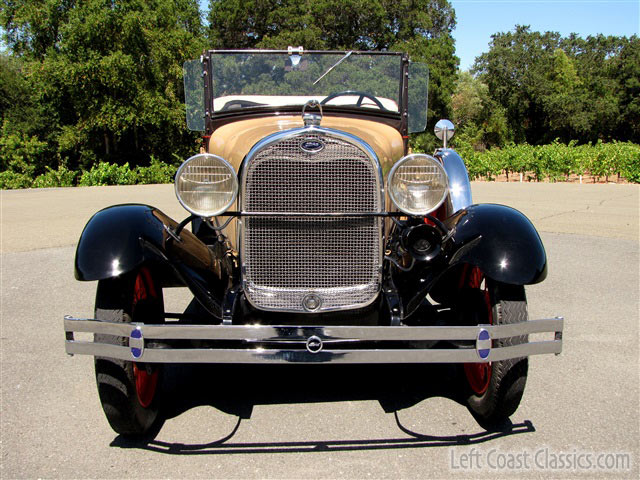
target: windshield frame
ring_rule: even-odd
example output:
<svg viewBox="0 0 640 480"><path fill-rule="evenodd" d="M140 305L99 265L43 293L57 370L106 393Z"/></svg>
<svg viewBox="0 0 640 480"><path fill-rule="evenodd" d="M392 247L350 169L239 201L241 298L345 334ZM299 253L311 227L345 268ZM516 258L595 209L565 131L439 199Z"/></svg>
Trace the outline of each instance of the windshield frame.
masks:
<svg viewBox="0 0 640 480"><path fill-rule="evenodd" d="M349 56L393 56L398 57L399 64L398 101L398 111L382 111L375 109L363 108L351 105L335 105L331 104L323 105L324 115L344 115L381 121L396 128L404 137L408 137L408 123L407 119L408 99L408 70L409 60L407 54L402 52L375 51L307 50L300 51L296 48L284 50L239 49L229 49L207 50L201 58L203 64L204 82L205 122L205 135L210 135L215 129L224 124L236 120L240 117L257 117L301 113L303 105L265 106L246 107L227 111L214 111L214 91L213 80L214 76L212 70L214 63L212 56L229 54L272 55L299 55L303 56L312 54L323 55L344 55L343 59ZM325 74L331 75L329 71Z"/></svg>

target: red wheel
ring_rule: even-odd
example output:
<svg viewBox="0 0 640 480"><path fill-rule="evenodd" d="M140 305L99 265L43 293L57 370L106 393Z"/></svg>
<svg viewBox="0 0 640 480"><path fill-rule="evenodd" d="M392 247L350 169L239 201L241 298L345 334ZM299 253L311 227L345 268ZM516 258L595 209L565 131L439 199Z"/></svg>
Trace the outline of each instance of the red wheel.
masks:
<svg viewBox="0 0 640 480"><path fill-rule="evenodd" d="M150 429L158 415L158 399L161 365L138 363L110 358L96 357L95 362L96 379L100 401L106 417L114 431L123 435L144 435ZM153 273L146 267L142 267L135 272L111 279L99 281L96 296L95 318L125 323L137 322L150 323L159 323L164 321L164 308L162 290L154 281ZM96 334L97 342L128 346L130 338Z"/></svg>
<svg viewBox="0 0 640 480"><path fill-rule="evenodd" d="M491 377L491 363L468 363L464 365L464 371L470 387L475 394L480 395L484 394L488 388ZM487 323L492 325L492 308L487 285L484 278L484 275L478 267L474 267L465 269L466 283L466 287L475 290L482 292L482 296L487 317Z"/></svg>
<svg viewBox="0 0 640 480"><path fill-rule="evenodd" d="M146 369L140 369L137 364L134 363L133 368L136 390L139 403L146 408L150 406L155 396L158 380L159 371L156 367L150 374Z"/></svg>
<svg viewBox="0 0 640 480"><path fill-rule="evenodd" d="M503 425L516 410L521 400L526 383L529 360L525 357L488 363L465 364L463 368L467 394L466 399L467 406L480 425L486 428L495 428ZM467 325L490 324L500 325L524 322L528 320L526 298L523 286L504 284L485 277L478 268L469 266L463 272L461 280L459 310ZM527 335L492 340L492 347L497 348L520 344L528 341Z"/></svg>
<svg viewBox="0 0 640 480"><path fill-rule="evenodd" d="M132 315L140 317L149 313L148 310L152 310L151 314L157 314L156 310L160 301L158 294L149 270L144 266L138 273L134 285L132 311ZM157 365L150 365L140 368L135 362L133 365L133 371L138 401L143 407L148 408L151 404L155 396L158 382L158 375L159 371Z"/></svg>

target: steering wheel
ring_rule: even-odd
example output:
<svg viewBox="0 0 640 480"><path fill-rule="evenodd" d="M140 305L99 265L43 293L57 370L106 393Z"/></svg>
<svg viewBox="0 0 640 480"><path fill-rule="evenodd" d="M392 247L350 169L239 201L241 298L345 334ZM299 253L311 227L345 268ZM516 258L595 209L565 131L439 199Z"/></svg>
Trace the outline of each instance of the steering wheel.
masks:
<svg viewBox="0 0 640 480"><path fill-rule="evenodd" d="M370 100L381 110L387 110L377 98L370 94L366 92L358 91L351 91L347 90L349 91L336 92L329 95L320 102L321 105L324 105L335 98L342 96L359 96L356 106L360 107L364 99L366 98Z"/></svg>
<svg viewBox="0 0 640 480"><path fill-rule="evenodd" d="M226 103L219 111L224 111L241 108L245 108L257 106L263 106L266 104L246 100L240 99L235 99Z"/></svg>

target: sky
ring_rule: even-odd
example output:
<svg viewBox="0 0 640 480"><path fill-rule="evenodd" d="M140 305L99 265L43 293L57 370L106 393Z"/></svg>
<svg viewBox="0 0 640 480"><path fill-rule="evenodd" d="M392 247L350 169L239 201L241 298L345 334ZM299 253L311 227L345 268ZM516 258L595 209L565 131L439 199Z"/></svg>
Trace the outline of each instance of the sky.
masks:
<svg viewBox="0 0 640 480"><path fill-rule="evenodd" d="M456 12L457 25L453 35L456 41L456 54L460 59L460 70L468 70L473 64L476 56L488 51L492 33L512 31L516 24L530 25L532 31L555 31L564 36L575 33L584 38L600 33L605 35L628 36L640 34L640 0L450 0Z"/></svg>

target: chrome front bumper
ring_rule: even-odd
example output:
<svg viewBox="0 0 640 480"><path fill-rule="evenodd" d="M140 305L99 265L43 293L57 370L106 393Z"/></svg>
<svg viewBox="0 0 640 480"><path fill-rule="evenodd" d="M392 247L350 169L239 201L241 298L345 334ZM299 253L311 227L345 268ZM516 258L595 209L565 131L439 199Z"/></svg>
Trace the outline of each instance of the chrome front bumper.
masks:
<svg viewBox="0 0 640 480"><path fill-rule="evenodd" d="M139 362L158 363L278 364L317 363L385 364L390 363L483 363L540 354L559 354L562 349L563 318L542 319L507 325L396 327L389 326L379 327L335 326L319 327L246 325L197 325L121 323L65 316L66 352L71 355L78 354L92 355ZM397 348L398 342L439 341L462 341L475 341L475 348L411 348ZM492 347L492 340L534 333L554 333L553 340L536 341L505 347ZM104 334L128 338L128 346L77 340L73 335L80 332ZM165 342L173 340L223 341L221 347L191 348L173 348ZM225 348L224 341L240 344L245 348ZM385 348L385 342L393 342L389 348Z"/></svg>

